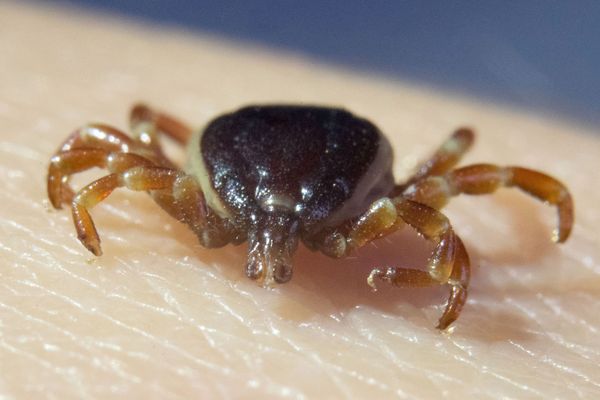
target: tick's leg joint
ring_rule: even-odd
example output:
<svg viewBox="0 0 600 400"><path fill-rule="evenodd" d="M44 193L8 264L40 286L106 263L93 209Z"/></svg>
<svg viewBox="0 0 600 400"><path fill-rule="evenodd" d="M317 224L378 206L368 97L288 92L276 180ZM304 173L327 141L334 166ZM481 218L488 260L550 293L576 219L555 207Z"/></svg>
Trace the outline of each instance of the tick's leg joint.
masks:
<svg viewBox="0 0 600 400"><path fill-rule="evenodd" d="M350 249L361 247L365 244L386 234L399 229L396 225L398 218L397 211L394 205L390 199L386 197L374 202L369 208L353 225L352 230L348 233L347 240L347 244Z"/></svg>

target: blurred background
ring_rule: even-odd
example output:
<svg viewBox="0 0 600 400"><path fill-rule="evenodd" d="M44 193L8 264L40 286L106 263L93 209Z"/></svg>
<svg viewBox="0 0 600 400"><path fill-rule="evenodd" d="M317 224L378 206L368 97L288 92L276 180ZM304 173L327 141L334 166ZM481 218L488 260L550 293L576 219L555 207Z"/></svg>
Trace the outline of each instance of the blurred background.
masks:
<svg viewBox="0 0 600 400"><path fill-rule="evenodd" d="M460 2L428 1L320 1L266 0L194 1L160 0L62 0L57 3L140 19L159 24L175 25L192 30L296 52L325 62L382 74L386 76L502 102L513 106L530 108L540 113L559 114L583 124L600 125L600 1L588 0L554 1L550 0L506 1L464 1Z"/></svg>

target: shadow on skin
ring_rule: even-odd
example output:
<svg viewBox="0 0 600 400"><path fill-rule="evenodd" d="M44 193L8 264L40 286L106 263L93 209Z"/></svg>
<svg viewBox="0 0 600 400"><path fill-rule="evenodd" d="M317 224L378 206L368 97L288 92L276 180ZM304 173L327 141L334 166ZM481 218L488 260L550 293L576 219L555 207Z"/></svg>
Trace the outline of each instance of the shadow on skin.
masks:
<svg viewBox="0 0 600 400"><path fill-rule="evenodd" d="M502 250L490 253L486 252L486 258L493 260L494 264L499 266L506 265L531 265L553 253L558 251L561 245L557 245L551 239L553 230L557 221L556 208L547 206L524 194L516 191L499 191L493 198L494 207L505 212L510 219L507 224L510 228L510 241L518 243L518 247L522 251ZM485 229L485 227L476 227L476 229ZM494 214L489 217L494 218Z"/></svg>
<svg viewBox="0 0 600 400"><path fill-rule="evenodd" d="M474 340L489 343L507 342L509 341L522 342L534 340L536 336L533 330L532 322L528 319L521 316L516 312L508 312L500 309L496 310L471 302L466 306L470 308L471 317L468 326L464 325L458 326L453 336L458 336L462 339L467 340ZM472 292L471 295L479 297L486 294L479 292ZM460 317L457 322L461 324Z"/></svg>

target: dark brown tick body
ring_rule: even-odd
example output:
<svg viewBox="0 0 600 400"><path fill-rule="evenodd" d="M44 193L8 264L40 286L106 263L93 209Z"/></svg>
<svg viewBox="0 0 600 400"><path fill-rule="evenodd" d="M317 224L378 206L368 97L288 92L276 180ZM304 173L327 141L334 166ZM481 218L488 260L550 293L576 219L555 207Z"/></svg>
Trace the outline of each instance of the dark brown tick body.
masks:
<svg viewBox="0 0 600 400"><path fill-rule="evenodd" d="M209 124L202 135L199 147L210 184L209 188L203 188L205 194L213 188L216 193L210 206L240 227L241 234L247 231L250 250L247 274L254 279L273 272L274 281L281 283L288 281L292 274L291 257L298 238L309 239L325 227L335 227L347 220L361 214L376 200L390 193L394 185L391 169L392 153L388 142L374 125L343 110L312 107L274 106L246 107L218 118Z"/></svg>
<svg viewBox="0 0 600 400"><path fill-rule="evenodd" d="M394 267L373 269L367 281L373 287L377 278L402 287L421 287L445 284L450 286L450 298L437 327L444 329L457 318L466 300L470 267L467 252L445 216L439 212L451 197L460 194L486 194L504 186L515 186L540 199L558 207L559 225L554 240L564 242L569 235L573 221L572 199L567 189L555 179L539 172L519 167L504 167L482 164L453 169L473 142L473 132L459 128L407 182L396 185L391 171L392 151L388 141L372 123L341 109L303 106L259 106L247 107L213 120L204 131L195 133L172 117L140 105L133 108L131 115L132 138L111 127L98 124L83 127L70 135L50 161L48 176L48 194L54 208L70 201L79 239L94 254L101 255L99 238L88 210L119 187L147 191L160 206L195 232L204 247L217 247L249 241L246 275L267 284L288 282L292 275L292 256L300 239L312 249L333 257L343 257L356 248L392 232L407 224L436 244L426 270ZM160 132L181 143L188 143L188 167L184 173L163 155L157 139ZM68 184L70 175L94 167L107 168L110 174L88 185L75 194Z"/></svg>

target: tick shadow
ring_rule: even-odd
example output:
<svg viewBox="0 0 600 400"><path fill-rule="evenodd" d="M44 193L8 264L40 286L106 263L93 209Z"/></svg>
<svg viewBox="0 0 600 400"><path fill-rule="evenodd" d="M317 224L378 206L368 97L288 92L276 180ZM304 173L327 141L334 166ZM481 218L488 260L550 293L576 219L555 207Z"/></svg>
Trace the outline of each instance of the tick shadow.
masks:
<svg viewBox="0 0 600 400"><path fill-rule="evenodd" d="M505 215L511 219L506 223L509 227L507 242L518 242L518 248L516 252L512 246L500 246L500 250L492 251L486 251L485 257L493 261L496 266L511 265L531 265L557 251L558 247L552 240L552 231L558 222L556 207L547 205L520 193L505 191L499 191L493 198L494 208L504 211L509 210ZM487 228L482 224L473 228L482 231ZM489 218L497 218L494 214Z"/></svg>
<svg viewBox="0 0 600 400"><path fill-rule="evenodd" d="M310 251L301 244L294 257L294 276L289 283L275 286L272 290L257 288L257 283L247 278L243 271L246 260L247 245L229 246L219 249L205 249L199 246L191 234L184 232L187 228L180 226L173 230L182 244L192 247L197 258L223 275L225 279L256 296L265 297L256 301L284 318L299 323L321 317L342 316L356 307L370 307L384 313L399 314L398 307L408 304L420 309L438 304L443 304L447 295L447 288L439 287L423 289L399 289L380 281L377 292L372 291L366 280L372 269L376 267L395 266L415 267L424 266L431 252L433 246L410 230L406 230L369 244L354 254L342 259L332 259L320 253ZM304 312L296 313L287 309L288 305L297 311L301 307ZM434 326L436 320L423 322ZM302 307L292 306L301 303Z"/></svg>
<svg viewBox="0 0 600 400"><path fill-rule="evenodd" d="M303 248L297 254L295 275L289 290L282 289L282 295L296 296L299 301L307 301L314 315L304 313L299 316L283 311L279 313L282 317L301 323L317 316L327 318L341 318L352 310L359 307L373 310L377 313L401 317L413 324L438 332L434 328L445 307L449 294L447 286L408 289L395 287L380 281L377 292L372 292L365 279L374 267L392 266L424 268L431 253L433 246L410 230L406 230L362 248L355 256L340 260L333 260ZM508 340L532 340L530 321L520 316L516 309L514 313L483 306L479 300L500 303L506 292L490 283L478 267L481 256L475 251L469 251L469 246L466 242L472 264L472 277L469 296L473 301L467 303L459 319L451 328L453 337L470 338L485 342L500 342Z"/></svg>

